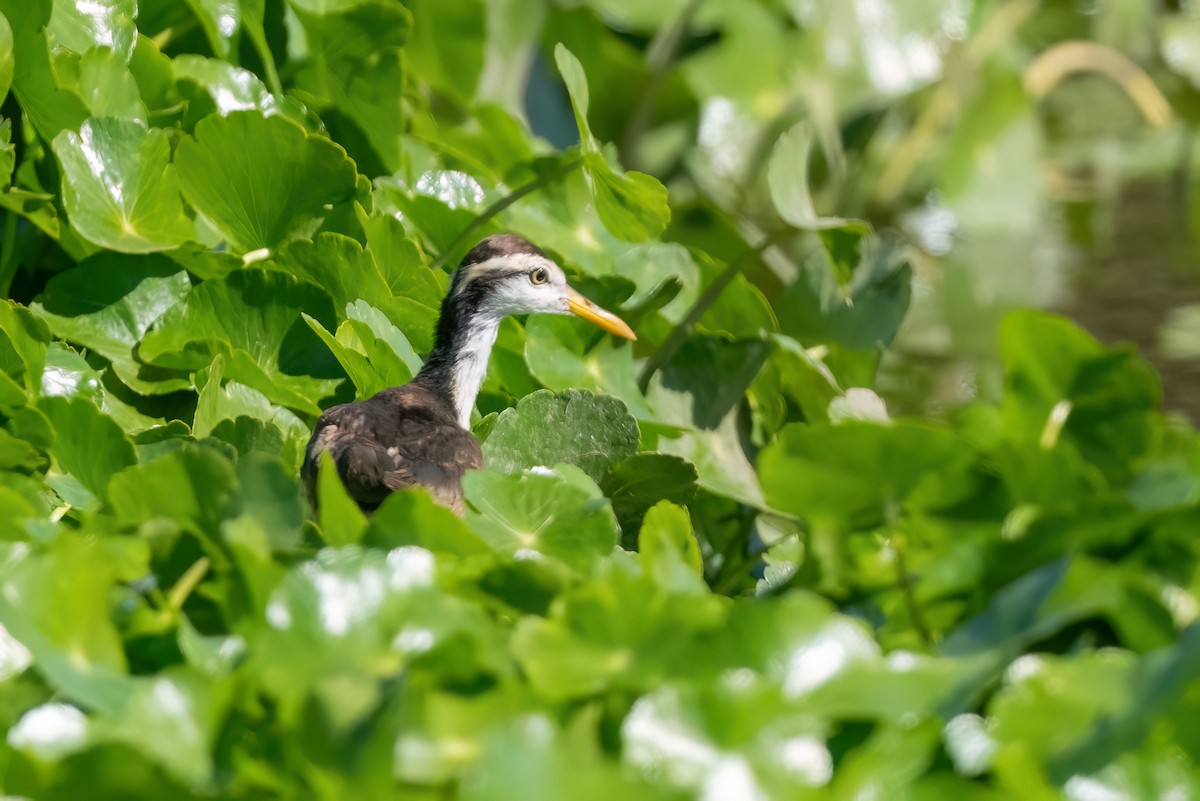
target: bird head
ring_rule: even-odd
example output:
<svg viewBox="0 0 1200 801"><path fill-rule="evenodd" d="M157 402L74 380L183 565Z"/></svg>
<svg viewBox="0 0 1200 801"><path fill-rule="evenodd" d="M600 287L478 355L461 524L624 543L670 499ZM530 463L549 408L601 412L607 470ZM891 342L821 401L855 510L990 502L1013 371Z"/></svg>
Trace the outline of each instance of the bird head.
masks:
<svg viewBox="0 0 1200 801"><path fill-rule="evenodd" d="M595 304L569 285L562 269L536 246L521 237L509 234L499 234L484 239L469 252L456 272L450 290L450 298L495 318L509 315L533 313L576 315L613 334L632 340L637 337L627 324L614 314Z"/></svg>

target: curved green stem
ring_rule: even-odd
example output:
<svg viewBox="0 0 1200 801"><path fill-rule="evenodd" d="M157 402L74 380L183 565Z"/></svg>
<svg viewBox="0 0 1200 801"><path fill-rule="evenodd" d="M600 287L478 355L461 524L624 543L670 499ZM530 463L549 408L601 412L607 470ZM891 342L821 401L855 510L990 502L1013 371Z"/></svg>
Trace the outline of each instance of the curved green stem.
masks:
<svg viewBox="0 0 1200 801"><path fill-rule="evenodd" d="M431 265L432 269L440 269L481 229L493 218L524 197L562 178L583 164L583 156L578 156L563 163L556 168L538 177L519 187L490 205L457 235L441 252Z"/></svg>

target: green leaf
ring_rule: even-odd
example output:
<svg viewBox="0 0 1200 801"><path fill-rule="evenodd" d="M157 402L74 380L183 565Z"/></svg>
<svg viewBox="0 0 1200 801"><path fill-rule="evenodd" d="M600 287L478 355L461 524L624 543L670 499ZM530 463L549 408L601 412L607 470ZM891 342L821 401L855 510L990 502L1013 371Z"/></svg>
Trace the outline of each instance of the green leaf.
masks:
<svg viewBox="0 0 1200 801"><path fill-rule="evenodd" d="M121 638L110 616L110 597L117 577L107 538L69 534L48 545L34 548L6 543L0 546L5 569L0 584L0 624L32 653L38 670L52 686L69 698L106 711L118 708L129 693L122 681L127 665Z"/></svg>
<svg viewBox="0 0 1200 801"><path fill-rule="evenodd" d="M358 543L362 538L367 525L367 520L355 501L348 494L328 452L322 452L320 461L317 488L317 501L319 509L319 520L323 537L327 543L335 547Z"/></svg>
<svg viewBox="0 0 1200 801"><path fill-rule="evenodd" d="M898 248L889 241L872 236L863 237L863 231L857 229L851 237L858 245L850 250L858 260L852 264L840 266L835 252L823 251L823 258L810 259L805 264L799 277L776 302L782 331L808 348L821 343L833 344L855 351L876 352L893 342L908 307L911 291L911 269Z"/></svg>
<svg viewBox="0 0 1200 801"><path fill-rule="evenodd" d="M240 28L241 16L241 2L237 0L187 0L188 5L200 23L213 51L219 58L228 59Z"/></svg>
<svg viewBox="0 0 1200 801"><path fill-rule="evenodd" d="M464 477L463 484L466 499L471 509L467 518L470 528L497 551L522 558L532 554L556 559L582 573L590 573L599 559L611 553L617 542L616 522L609 505L594 486L589 489L567 478L564 471L542 470L510 475L488 472L470 472Z"/></svg>
<svg viewBox="0 0 1200 801"><path fill-rule="evenodd" d="M136 42L137 31L135 21L137 14L137 0L55 0L49 26L49 31L55 44L82 54L97 44L113 48L127 63L131 55Z"/></svg>
<svg viewBox="0 0 1200 801"><path fill-rule="evenodd" d="M1003 409L1008 429L1018 436L1036 440L1051 448L1060 440L1077 449L1084 459L1100 468L1111 481L1126 482L1131 476L1130 464L1150 447L1154 416L1161 399L1160 381L1149 366L1128 349L1106 349L1092 337L1061 318L1042 313L1028 312L1009 315L1002 324L1001 337L1006 389ZM1051 419L1054 414L1066 419Z"/></svg>
<svg viewBox="0 0 1200 801"><path fill-rule="evenodd" d="M648 509L663 500L685 506L696 493L697 472L693 465L680 457L657 453L637 453L611 466L600 482L601 489L612 503L614 511L627 537L642 526L642 520Z"/></svg>
<svg viewBox="0 0 1200 801"><path fill-rule="evenodd" d="M779 215L790 225L800 228L827 228L845 225L846 221L840 218L821 217L817 213L810 193L809 184L808 162L814 136L811 123L802 120L781 136L774 146L767 168L767 176L771 199Z"/></svg>
<svg viewBox="0 0 1200 801"><path fill-rule="evenodd" d="M363 543L372 547L389 549L404 546L418 546L435 553L444 553L462 556L489 552L489 548L479 537L473 534L461 518L449 509L435 502L430 494L423 488L411 488L392 492L372 514L366 531L362 538Z"/></svg>
<svg viewBox="0 0 1200 801"><path fill-rule="evenodd" d="M84 122L79 132L64 131L54 139L54 149L64 169L63 198L72 224L84 237L103 247L124 252L141 253L171 249L193 237L193 227L184 215L177 179L169 165L170 149L166 132L159 129L149 129L133 119L100 118ZM96 172L94 164L105 164L104 172Z"/></svg>
<svg viewBox="0 0 1200 801"><path fill-rule="evenodd" d="M632 345L614 337L597 337L595 330L578 319L548 315L536 315L527 321L524 351L529 370L546 387L553 390L584 389L600 394L612 395L625 403L637 419L654 419L655 415L637 387Z"/></svg>
<svg viewBox="0 0 1200 801"><path fill-rule="evenodd" d="M147 110L141 99L139 87L123 55L108 47L93 47L84 53L79 64L80 78L79 85L81 96L94 118L113 117L131 119L146 124L148 120Z"/></svg>
<svg viewBox="0 0 1200 801"><path fill-rule="evenodd" d="M474 98L484 65L485 43L488 16L486 3L481 0L467 0L455 3L443 3L436 0L414 0L405 4L413 13L416 23L413 27L411 43L404 49L419 74L433 85L466 103Z"/></svg>
<svg viewBox="0 0 1200 801"><path fill-rule="evenodd" d="M589 92L585 73L577 58L560 42L555 49L556 63L569 92L580 136L584 170L597 212L605 226L614 236L627 241L641 241L655 237L665 229L670 219L666 188L654 177L638 172L627 173L612 165L602 152L599 144L593 136L588 121Z"/></svg>
<svg viewBox="0 0 1200 801"><path fill-rule="evenodd" d="M949 431L906 421L888 425L849 420L841 424L795 424L784 427L776 441L763 450L758 461L759 478L768 502L783 511L824 520L852 520L860 514L876 520L884 518L891 504L903 504L927 478L935 482L938 474L953 474L969 465L973 452ZM935 493L934 499L946 504L954 498L939 498Z"/></svg>
<svg viewBox="0 0 1200 801"><path fill-rule="evenodd" d="M640 532L638 542L644 568L649 573L663 586L678 589L696 589L706 593L707 587L703 581L703 565L698 542L693 532L687 510L663 500L647 511Z"/></svg>
<svg viewBox="0 0 1200 801"><path fill-rule="evenodd" d="M14 42L13 31L6 18L0 13L0 103L6 98L12 85L14 74Z"/></svg>
<svg viewBox="0 0 1200 801"><path fill-rule="evenodd" d="M642 693L656 686L685 660L687 647L694 637L719 627L726 621L726 606L723 600L689 586L685 592L676 592L619 561L601 575L562 593L547 618L527 617L521 621L513 635L512 649L539 694L554 700L588 697L607 690Z"/></svg>
<svg viewBox="0 0 1200 801"><path fill-rule="evenodd" d="M376 304L390 297L391 291L375 263L373 255L351 237L331 232L320 232L312 239L302 239L291 242L282 248L273 260L277 269L309 281L325 289L333 301L335 309L342 310L349 304L365 298Z"/></svg>
<svg viewBox="0 0 1200 801"><path fill-rule="evenodd" d="M326 138L308 134L301 127L278 115L268 117L256 112L237 112L224 116L210 116L197 124L193 137L183 140L176 150L175 163L185 197L226 237L231 246L241 252L277 247L293 237L311 234L326 215L328 206L342 202L355 195L356 169L343 150Z"/></svg>
<svg viewBox="0 0 1200 801"><path fill-rule="evenodd" d="M206 445L185 444L176 450L140 465L132 466L113 477L109 489L109 500L118 521L123 527L135 528L145 521L162 518L173 521L190 530L216 538L234 500L235 468L222 452Z"/></svg>
<svg viewBox="0 0 1200 801"><path fill-rule="evenodd" d="M286 463L298 469L304 446L310 433L308 426L293 413L272 403L264 394L235 380L224 381L226 367L225 356L218 355L207 370L202 383L198 380L199 394L192 430L198 437L213 436L231 443L241 452L254 440L244 438L270 437L270 429L277 430L282 441L281 448L273 451ZM264 428L259 435L257 427L249 427L241 421L248 418L259 422ZM231 424L234 428L221 430L224 424Z"/></svg>
<svg viewBox="0 0 1200 801"><path fill-rule="evenodd" d="M618 399L574 390L558 393L542 390L522 399L516 407L502 412L483 446L486 463L493 469L508 472L539 466L547 467L562 463L574 465L598 481L612 464L632 455L636 451L639 435L637 423Z"/></svg>
<svg viewBox="0 0 1200 801"><path fill-rule="evenodd" d="M52 4L44 0L0 0L0 12L12 28L14 67L12 79L14 94L35 128L46 140L52 140L64 129L76 130L89 115L81 98L75 93L60 86L51 59L45 28L50 20ZM84 49L91 47L90 40Z"/></svg>
<svg viewBox="0 0 1200 801"><path fill-rule="evenodd" d="M183 302L168 310L142 340L137 355L151 364L194 371L208 366L216 354L225 353L228 375L255 388L277 401L309 409L329 390L337 369L328 350L301 319L304 310L325 323L333 319L333 310L326 295L310 283L298 281L278 272L248 269L231 274L220 281L206 281L192 289Z"/></svg>
<svg viewBox="0 0 1200 801"><path fill-rule="evenodd" d="M52 452L61 469L75 476L89 491L101 498L106 496L108 483L113 474L137 462L132 442L124 434L120 427L88 400L81 398L48 397L39 401L38 407L49 419L55 431L55 439Z"/></svg>
<svg viewBox="0 0 1200 801"><path fill-rule="evenodd" d="M120 256L110 253L100 253L81 262L74 268L56 275L48 282L39 302L31 306L57 336L100 353L111 360L129 359L135 347L153 324L169 309L185 297L191 285L186 273L173 262L161 256Z"/></svg>
<svg viewBox="0 0 1200 801"><path fill-rule="evenodd" d="M203 102L199 96L193 97L192 102L223 115L252 110L264 112L285 112L285 108L278 99L273 96L262 81L252 72L224 61L188 54L182 54L172 59L171 63L175 77L181 85L181 92L186 96L195 92L185 84L192 84L204 93Z"/></svg>
<svg viewBox="0 0 1200 801"><path fill-rule="evenodd" d="M657 237L665 230L670 220L667 189L653 176L638 172L626 172L609 164L601 153L588 153L584 158L584 172L591 190L597 213L609 232L619 239L631 242L640 242Z"/></svg>

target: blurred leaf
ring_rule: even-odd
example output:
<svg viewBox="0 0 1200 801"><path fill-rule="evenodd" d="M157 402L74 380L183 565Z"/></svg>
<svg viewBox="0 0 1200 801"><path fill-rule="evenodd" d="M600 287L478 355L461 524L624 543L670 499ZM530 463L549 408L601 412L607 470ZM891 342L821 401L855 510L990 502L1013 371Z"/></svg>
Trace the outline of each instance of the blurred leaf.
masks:
<svg viewBox="0 0 1200 801"><path fill-rule="evenodd" d="M811 124L802 121L791 128L781 136L773 148L767 169L767 175L771 197L776 210L787 223L798 228L826 228L844 225L845 221L840 218L820 217L817 213L810 193L808 163L814 135Z"/></svg>
<svg viewBox="0 0 1200 801"><path fill-rule="evenodd" d="M1006 394L1003 409L1010 432L1053 446L1061 429L1062 439L1074 446L1087 461L1098 466L1113 481L1128 481L1130 462L1148 449L1152 430L1151 413L1159 406L1161 392L1159 382L1150 367L1127 349L1106 349L1086 333L1058 317L1030 312L1008 315L1001 329L1001 345L1005 367ZM1055 415L1066 415L1064 420L1051 419Z"/></svg>
<svg viewBox="0 0 1200 801"><path fill-rule="evenodd" d="M54 139L54 148L64 169L64 200L71 222L80 233L94 243L122 252L141 253L175 248L193 236L193 227L184 215L177 179L169 164L170 147L165 131L149 129L135 120L101 118L85 121L79 133L64 131ZM105 164L105 170L98 174L94 164Z"/></svg>
<svg viewBox="0 0 1200 801"><path fill-rule="evenodd" d="M357 543L362 537L368 522L357 504L349 495L327 450L321 454L317 487L317 502L319 509L319 519L323 537L328 544L336 547Z"/></svg>
<svg viewBox="0 0 1200 801"><path fill-rule="evenodd" d="M408 545L418 546L437 553L445 553L463 556L489 551L488 546L474 534L455 513L435 502L423 488L412 488L392 492L371 516L367 529L362 538L364 543L373 547L393 548Z"/></svg>
<svg viewBox="0 0 1200 801"><path fill-rule="evenodd" d="M890 425L848 420L840 424L792 424L782 430L778 439L762 451L757 467L767 500L778 508L798 515L826 520L851 520L864 513L874 520L884 520L892 504L901 505L928 478L939 472L950 474L969 465L973 452L950 432L910 422L900 422Z"/></svg>
<svg viewBox="0 0 1200 801"><path fill-rule="evenodd" d="M638 538L638 543L644 570L663 586L673 590L706 592L707 588L703 581L703 565L698 543L694 534L687 511L667 501L661 501L647 511Z"/></svg>

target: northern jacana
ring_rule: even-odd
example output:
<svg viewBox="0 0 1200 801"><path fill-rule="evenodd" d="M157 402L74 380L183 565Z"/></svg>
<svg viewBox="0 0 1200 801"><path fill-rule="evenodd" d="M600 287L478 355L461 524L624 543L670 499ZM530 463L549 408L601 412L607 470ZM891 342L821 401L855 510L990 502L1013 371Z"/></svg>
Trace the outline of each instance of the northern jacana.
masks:
<svg viewBox="0 0 1200 801"><path fill-rule="evenodd" d="M485 238L468 253L455 272L438 321L434 347L419 373L409 383L380 391L367 400L331 407L320 417L307 447L301 473L313 503L321 452L328 452L350 496L366 511L374 510L394 490L416 485L427 486L435 500L461 514L463 507L461 480L466 471L483 467L481 447L469 429L470 418L503 317L528 313L575 314L609 332L630 339L637 338L627 324L568 286L562 269L533 244L518 236L505 234Z"/></svg>

